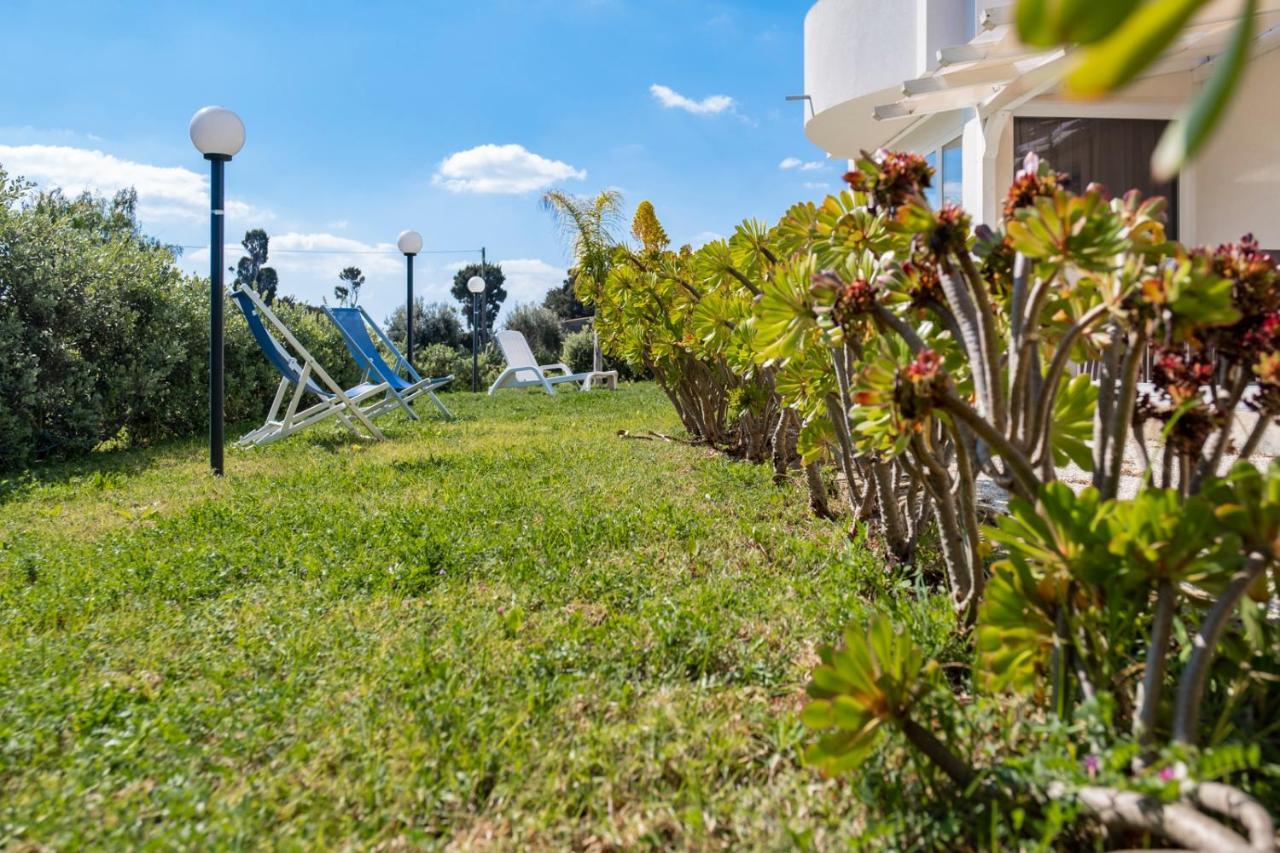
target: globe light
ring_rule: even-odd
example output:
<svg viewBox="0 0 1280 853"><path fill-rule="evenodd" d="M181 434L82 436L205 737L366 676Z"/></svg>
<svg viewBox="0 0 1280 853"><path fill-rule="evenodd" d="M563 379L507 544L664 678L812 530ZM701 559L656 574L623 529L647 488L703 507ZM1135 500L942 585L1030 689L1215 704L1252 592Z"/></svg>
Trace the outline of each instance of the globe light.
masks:
<svg viewBox="0 0 1280 853"><path fill-rule="evenodd" d="M472 276L467 283L467 289L473 294L479 294L485 291L486 285L485 280L479 276Z"/></svg>
<svg viewBox="0 0 1280 853"><path fill-rule="evenodd" d="M240 118L233 111L217 106L209 106L196 111L189 124L189 135L194 146L207 158L229 159L240 151L245 142L245 128Z"/></svg>
<svg viewBox="0 0 1280 853"><path fill-rule="evenodd" d="M417 254L422 250L423 244L423 238L419 233L413 230L406 230L400 234L397 241L397 245L399 249L403 254L412 256Z"/></svg>

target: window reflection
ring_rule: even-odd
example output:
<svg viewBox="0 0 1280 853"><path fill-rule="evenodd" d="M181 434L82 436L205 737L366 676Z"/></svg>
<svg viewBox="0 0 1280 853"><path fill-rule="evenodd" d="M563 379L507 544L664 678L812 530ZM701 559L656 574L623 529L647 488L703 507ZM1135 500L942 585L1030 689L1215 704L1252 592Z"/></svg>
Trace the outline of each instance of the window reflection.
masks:
<svg viewBox="0 0 1280 853"><path fill-rule="evenodd" d="M1014 123L1015 169L1020 168L1026 153L1033 151L1050 162L1053 168L1070 176L1070 189L1081 193L1091 181L1101 183L1114 195L1121 195L1131 188L1136 188L1145 196L1159 195L1169 199L1168 232L1172 237L1178 234L1178 187L1176 181L1157 183L1152 179L1149 165L1153 151L1167 124L1162 120L1016 117Z"/></svg>
<svg viewBox="0 0 1280 853"><path fill-rule="evenodd" d="M962 204L963 180L963 165L962 138L958 137L942 147L942 165L941 188L943 201L958 204Z"/></svg>
<svg viewBox="0 0 1280 853"><path fill-rule="evenodd" d="M941 176L937 170L938 168L937 155L936 151L932 151L927 154L925 158L929 166L935 170L934 174L930 187L926 189L924 194L931 207L936 208L939 206L939 188L942 182Z"/></svg>

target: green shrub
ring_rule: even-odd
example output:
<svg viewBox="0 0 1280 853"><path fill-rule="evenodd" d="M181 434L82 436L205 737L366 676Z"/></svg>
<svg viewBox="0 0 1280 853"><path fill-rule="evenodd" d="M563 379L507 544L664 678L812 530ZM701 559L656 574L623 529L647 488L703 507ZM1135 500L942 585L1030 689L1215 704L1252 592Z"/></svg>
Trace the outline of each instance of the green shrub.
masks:
<svg viewBox="0 0 1280 853"><path fill-rule="evenodd" d="M421 375L437 377L451 374L455 379L441 391L467 391L471 390L472 360L469 348L454 348L441 344L432 344L415 352L415 366ZM477 363L480 391L486 390L505 366L500 354L492 348L479 351Z"/></svg>
<svg viewBox="0 0 1280 853"><path fill-rule="evenodd" d="M108 439L132 445L199 432L206 428L208 405L208 281L181 275L172 250L141 234L135 216L136 194L124 191L109 201L85 195L71 200L56 192L37 194L0 171L0 470L87 452ZM254 342L236 305L225 301L226 417L232 423L259 419L266 413L279 379ZM318 309L281 297L272 308L336 381L349 387L361 377L333 324Z"/></svg>
<svg viewBox="0 0 1280 853"><path fill-rule="evenodd" d="M451 349L470 344L470 332L464 330L458 311L452 306L444 303L426 303L420 296L415 299L414 324L415 361L418 352L433 344L442 344ZM396 307L384 324L388 335L403 351L406 347L407 332L405 307L401 305Z"/></svg>
<svg viewBox="0 0 1280 853"><path fill-rule="evenodd" d="M566 336L562 347L560 360L575 372L584 372L593 369L594 337L591 328L585 328ZM629 381L640 381L653 378L642 368L636 368L624 361L605 356L603 360L603 369L608 370L617 370L620 380Z"/></svg>
<svg viewBox="0 0 1280 853"><path fill-rule="evenodd" d="M506 319L505 328L522 333L539 363L551 363L558 360L561 349L563 334L558 317L551 311L543 307L531 304L517 305Z"/></svg>
<svg viewBox="0 0 1280 853"><path fill-rule="evenodd" d="M415 351L414 361L416 368L423 377L436 377L453 374L457 380L456 372L459 350L455 348L442 343L434 343Z"/></svg>
<svg viewBox="0 0 1280 853"><path fill-rule="evenodd" d="M187 430L191 415L178 400L184 389L170 385L188 371L192 362L185 341L187 305L178 297L183 282L170 249L140 235L134 213L136 194L124 191L110 201L84 196L73 200L56 193L35 195L0 171L0 364L0 467L13 467L39 459L85 452L104 440L118 436L144 441Z"/></svg>
<svg viewBox="0 0 1280 853"><path fill-rule="evenodd" d="M592 332L588 327L565 336L560 360L574 372L584 372L592 369L594 357L594 337Z"/></svg>
<svg viewBox="0 0 1280 853"><path fill-rule="evenodd" d="M484 392L497 378L506 365L501 355L495 348L490 347L480 351L477 358L478 390ZM472 367L472 358L469 350L461 350L455 358L451 372L455 378L452 384L453 390L469 391L471 387Z"/></svg>

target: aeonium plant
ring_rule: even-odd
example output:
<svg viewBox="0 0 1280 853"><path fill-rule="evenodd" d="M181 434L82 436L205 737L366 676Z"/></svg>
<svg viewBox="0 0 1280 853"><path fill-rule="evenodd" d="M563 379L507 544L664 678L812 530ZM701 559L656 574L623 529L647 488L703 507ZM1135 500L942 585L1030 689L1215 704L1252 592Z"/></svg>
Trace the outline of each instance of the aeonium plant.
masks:
<svg viewBox="0 0 1280 853"><path fill-rule="evenodd" d="M1119 834L1133 830L1153 833L1195 849L1273 849L1274 828L1267 808L1248 789L1221 780L1233 776L1254 788L1263 761L1275 759L1274 745L1256 737L1277 709L1277 652L1280 630L1265 617L1280 563L1280 462L1263 472L1243 461L1199 495L1184 499L1176 490L1148 489L1131 499L1102 499L1092 486L1077 494L1062 483L1049 484L1035 503L1014 498L1009 513L986 535L1002 549L979 612L975 669L978 703L962 708L951 698L947 713L954 719L1001 702L1024 706L1023 714L1047 714L1038 741L980 734L975 723L959 724L965 735L952 739L923 710L942 707L953 688L934 676L919 645L876 618L865 631L851 626L840 649L826 650L809 691L815 700L801 717L807 726L827 734L812 746L807 758L826 772L855 766L868 756L873 732L892 731L975 797L1001 799L1003 808L1045 816L1060 802ZM1027 753L1064 747L1078 754L1076 762L1029 760ZM897 683L904 671L919 677L904 688Z"/></svg>
<svg viewBox="0 0 1280 853"><path fill-rule="evenodd" d="M1190 254L1164 238L1160 200L1109 199L1100 187L1074 196L1045 164L1029 160L1010 194L1006 222L975 236L956 210L929 211L919 194L903 190L913 172L900 158L876 156L853 181L879 217L892 208L893 253L876 261L879 277L848 275L867 266L834 263L813 285L827 297L829 324L841 334L873 326L849 402L851 420L871 451L898 453L924 477L936 467L958 484L982 471L1012 491L1009 513L972 548L974 554L998 553L993 567L976 566L975 703L958 714L1008 702L1025 703L1058 733L1088 731L1091 768L1030 759L1035 743L996 740L975 754L936 735L944 751L907 732L903 719L928 724L915 709L939 706L930 696L951 686L932 678L901 702L867 692L852 671L850 701L877 710L877 718L967 789L1012 797L1015 808L1045 814L1064 802L1115 831L1138 829L1198 848L1271 847L1271 818L1257 799L1214 778L1227 772L1246 782L1268 751L1248 736L1260 711L1275 708L1272 668L1278 641L1261 603L1275 599L1272 489L1280 488L1280 468L1262 474L1243 461L1218 480L1222 429L1250 381L1260 384L1253 406L1268 406L1277 363L1269 339L1280 326L1269 314L1275 289L1274 265L1246 245ZM1140 395L1139 370L1148 343L1158 348L1155 388L1171 401L1161 489L1149 473L1135 498L1118 499L1125 448L1132 431L1147 454L1141 420L1153 403ZM867 714L835 715L839 692L815 679L816 710L805 718L815 729L843 731ZM865 753L864 742L847 735L820 740L810 758L829 770ZM1056 478L1067 460L1093 473L1094 486L1078 494ZM1099 358L1098 382L1069 374L1072 360ZM1234 333L1236 341L1251 333L1264 344L1255 351L1212 343ZM920 329L935 326L948 334L938 348L928 345ZM851 629L845 645L871 642ZM935 427L948 441L927 443ZM838 670L839 651L823 665ZM964 389L950 377L968 375Z"/></svg>

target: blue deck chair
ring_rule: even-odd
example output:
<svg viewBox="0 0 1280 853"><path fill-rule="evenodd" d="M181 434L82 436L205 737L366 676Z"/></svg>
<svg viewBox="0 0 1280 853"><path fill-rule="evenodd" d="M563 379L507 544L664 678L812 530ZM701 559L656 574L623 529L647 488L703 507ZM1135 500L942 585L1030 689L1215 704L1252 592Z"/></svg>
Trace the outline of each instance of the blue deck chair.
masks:
<svg viewBox="0 0 1280 853"><path fill-rule="evenodd" d="M350 353L369 379L377 378L389 385L390 393L411 418L418 419L409 403L425 393L446 419L453 417L434 392L453 380L453 375L423 378L401 353L395 345L362 307L343 307L331 308L325 304L324 310L339 330ZM395 364L389 364L369 334L370 327L394 359Z"/></svg>
<svg viewBox="0 0 1280 853"><path fill-rule="evenodd" d="M341 388L252 289L235 286L229 293L242 312L253 337L282 378L265 423L239 439L238 446L255 446L267 444L333 416L358 435L357 421L374 439L381 440L385 437L370 419L397 404L387 383L364 382L350 389ZM319 398L319 402L305 408L299 407L306 394ZM283 414L280 411L290 386L295 389ZM277 330L289 346L283 345L266 325L264 320Z"/></svg>

